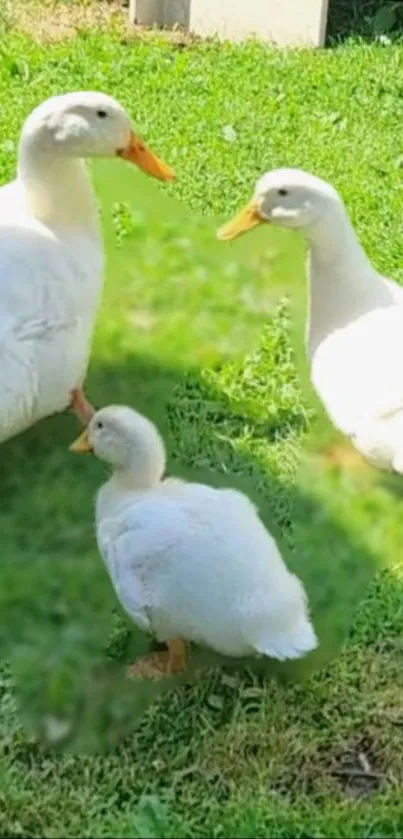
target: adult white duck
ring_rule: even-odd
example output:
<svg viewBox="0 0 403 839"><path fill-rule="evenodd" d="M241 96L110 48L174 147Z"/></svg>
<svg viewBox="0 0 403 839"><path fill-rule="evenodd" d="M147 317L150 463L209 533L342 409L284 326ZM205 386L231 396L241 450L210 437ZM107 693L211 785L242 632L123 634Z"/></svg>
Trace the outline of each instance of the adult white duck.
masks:
<svg viewBox="0 0 403 839"><path fill-rule="evenodd" d="M106 95L94 92L77 92L50 98L32 112L23 126L19 146L17 179L0 189L0 442L12 437L44 417L71 407L85 423L92 414L92 407L86 400L83 389L88 363L93 329L101 295L103 276L103 248L94 193L85 170L83 157L122 157L157 178L168 180L174 176L173 171L150 151L132 129L129 116L118 102Z"/></svg>
<svg viewBox="0 0 403 839"><path fill-rule="evenodd" d="M262 655L284 660L302 657L318 645L309 617L306 593L300 580L287 569L275 541L263 525L253 504L240 492L172 479L163 479L165 468L165 447L156 427L146 418L126 406L110 406L97 411L86 430L70 448L77 453L92 451L112 467L112 476L99 490L96 507L96 526L98 546L122 606L139 628L168 645L168 654L151 656L148 675L180 671L186 664L186 641L193 641L230 657ZM146 673L144 660L138 673Z"/></svg>
<svg viewBox="0 0 403 839"><path fill-rule="evenodd" d="M375 467L403 474L403 289L393 281L380 275L371 264L357 238L340 195L330 184L308 173L293 169L280 169L266 174L257 182L253 198L239 214L218 231L220 240L230 240L264 222L303 232L308 244L309 256L307 271L309 286L309 310L307 328L307 349L311 365L311 380L333 423L341 432L350 437L357 450Z"/></svg>

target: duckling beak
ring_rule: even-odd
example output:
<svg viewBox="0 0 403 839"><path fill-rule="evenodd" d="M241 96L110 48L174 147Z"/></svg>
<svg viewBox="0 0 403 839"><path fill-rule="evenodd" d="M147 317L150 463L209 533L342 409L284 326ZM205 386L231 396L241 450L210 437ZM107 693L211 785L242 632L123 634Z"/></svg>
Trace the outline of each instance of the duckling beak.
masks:
<svg viewBox="0 0 403 839"><path fill-rule="evenodd" d="M160 180L167 181L175 179L175 174L171 167L170 167L156 156L134 132L131 132L129 143L125 149L117 151L118 156L136 165L142 170L148 174Z"/></svg>
<svg viewBox="0 0 403 839"><path fill-rule="evenodd" d="M69 450L74 453L81 454L93 452L93 449L89 441L88 435L88 431L87 429L70 445Z"/></svg>
<svg viewBox="0 0 403 839"><path fill-rule="evenodd" d="M256 203L253 198L243 209L217 231L217 238L222 241L230 241L251 230L265 221L260 214Z"/></svg>

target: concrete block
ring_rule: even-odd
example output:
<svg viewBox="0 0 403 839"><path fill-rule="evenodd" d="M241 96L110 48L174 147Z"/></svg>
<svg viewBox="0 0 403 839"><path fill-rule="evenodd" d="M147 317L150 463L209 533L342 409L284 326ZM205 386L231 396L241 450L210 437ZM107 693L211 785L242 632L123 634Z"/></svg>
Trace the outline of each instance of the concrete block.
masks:
<svg viewBox="0 0 403 839"><path fill-rule="evenodd" d="M328 5L328 0L130 0L130 19L146 26L156 24L162 26L171 27L176 23L201 36L213 36L234 41L241 41L251 36L283 46L322 46L325 40Z"/></svg>

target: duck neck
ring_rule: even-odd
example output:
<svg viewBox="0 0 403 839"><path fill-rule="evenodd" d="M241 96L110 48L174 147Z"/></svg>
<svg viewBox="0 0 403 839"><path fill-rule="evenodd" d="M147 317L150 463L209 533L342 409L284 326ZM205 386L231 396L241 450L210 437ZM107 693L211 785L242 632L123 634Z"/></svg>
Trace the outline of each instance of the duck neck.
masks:
<svg viewBox="0 0 403 839"><path fill-rule="evenodd" d="M122 493L144 493L152 490L156 488L160 481L156 480L155 476L148 473L140 472L129 467L118 469L114 468L110 481L110 486L115 492Z"/></svg>
<svg viewBox="0 0 403 839"><path fill-rule="evenodd" d="M59 227L84 230L91 234L99 236L98 216L94 191L90 183L82 160L60 155L50 155L47 149L41 147L40 138L32 134L25 136L23 132L20 144L18 168L18 179L24 190L31 213L40 221L55 230Z"/></svg>
<svg viewBox="0 0 403 839"><path fill-rule="evenodd" d="M111 479L112 484L115 489L123 491L138 492L140 493L150 491L158 487L162 480L165 468L165 457L162 447L160 451L154 451L145 445L141 450L138 448L128 456L124 464L114 467Z"/></svg>
<svg viewBox="0 0 403 839"><path fill-rule="evenodd" d="M350 322L380 306L389 305L392 301L392 294L385 279L378 274L372 266L359 242L341 200L328 214L324 214L318 222L311 226L305 235L309 246L308 271L309 292L307 334L308 352L311 358L318 346L332 331L347 326Z"/></svg>

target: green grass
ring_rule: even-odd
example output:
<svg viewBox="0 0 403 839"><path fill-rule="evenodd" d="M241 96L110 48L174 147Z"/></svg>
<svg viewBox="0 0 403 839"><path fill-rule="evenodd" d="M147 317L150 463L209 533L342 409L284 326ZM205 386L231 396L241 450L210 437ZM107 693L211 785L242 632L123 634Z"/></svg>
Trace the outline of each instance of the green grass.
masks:
<svg viewBox="0 0 403 839"><path fill-rule="evenodd" d="M297 465L306 418L306 402L298 389L285 303L276 309L274 302L288 281L302 289L302 251L292 237L251 238L232 250L213 242L214 221L228 216L249 195L252 183L263 170L285 164L301 166L331 180L341 190L363 242L379 269L403 281L401 261L402 47L350 45L327 51L276 52L254 44L238 47L203 44L181 49L158 38L128 42L118 30L108 33L85 32L66 44L40 45L10 29L0 45L0 177L3 182L14 175L17 137L23 118L38 101L60 90L99 88L119 97L152 147L178 170L178 183L164 191L116 166L116 199L132 188L138 196L138 212L128 221L122 204L106 227L112 261L90 369L89 393L97 405L120 399L157 415L170 435L170 455L185 467L216 470L251 481L264 497L287 542L308 553L308 536L318 540L320 577L308 582L319 621L327 609L320 597L337 568L345 534L362 537L362 576L345 580L345 587L361 586L362 601L341 655L305 681L290 685L247 673L209 672L194 686L181 687L159 699L111 756L93 757L51 753L20 729L10 677L5 669L0 684L0 835L10 837L39 836L273 836L400 836L403 828L402 776L402 566L399 552L393 557L395 518L388 528L391 492L381 488L369 499L373 512L361 506L348 481L321 485L322 497L315 503L315 489L298 477ZM99 622L116 604L96 553L92 527L92 496L104 473L98 463L76 461L65 449L77 430L73 418L54 418L2 448L0 530L8 571L20 568L18 598L31 617L17 612L18 620L45 625L53 596L55 635L71 609L100 609L91 643L101 645L115 626L117 647L127 642L120 618ZM110 166L94 169L107 216L111 191ZM358 769L364 753L374 774L364 778L337 773ZM337 589L332 615L343 615L350 591ZM382 549L396 562L373 577ZM68 688L62 678L53 682L55 703ZM235 129L234 143L225 139L226 125ZM272 248L278 251L279 268L273 269Z"/></svg>

